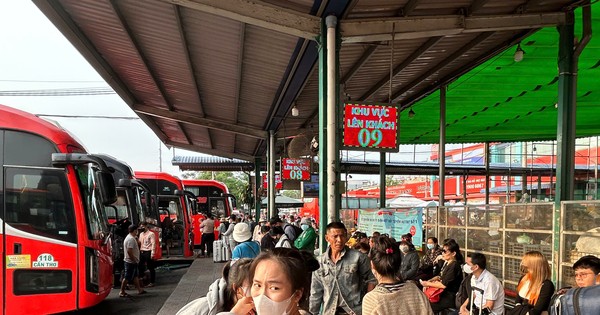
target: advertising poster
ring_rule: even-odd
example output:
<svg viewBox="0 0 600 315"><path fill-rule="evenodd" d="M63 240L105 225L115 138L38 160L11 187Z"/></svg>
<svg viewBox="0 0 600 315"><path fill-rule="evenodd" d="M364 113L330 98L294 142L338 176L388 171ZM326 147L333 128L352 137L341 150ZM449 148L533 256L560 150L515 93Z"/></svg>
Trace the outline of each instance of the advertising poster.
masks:
<svg viewBox="0 0 600 315"><path fill-rule="evenodd" d="M410 233L412 236L413 245L420 251L423 241L423 224L422 207L416 208L390 209L363 209L359 210L358 223L359 229L369 235L376 231L382 234L387 234L395 239L399 242L401 239L401 235Z"/></svg>

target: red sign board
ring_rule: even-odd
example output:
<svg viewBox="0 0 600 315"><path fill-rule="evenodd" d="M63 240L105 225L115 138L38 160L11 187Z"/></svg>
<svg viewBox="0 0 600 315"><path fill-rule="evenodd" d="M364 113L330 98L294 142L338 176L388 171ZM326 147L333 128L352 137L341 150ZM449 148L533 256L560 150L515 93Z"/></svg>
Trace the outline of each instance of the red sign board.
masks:
<svg viewBox="0 0 600 315"><path fill-rule="evenodd" d="M281 176L280 174L275 174L275 189L281 190L283 187ZM262 175L263 179L263 188L266 189L268 188L268 179L267 174L264 174Z"/></svg>
<svg viewBox="0 0 600 315"><path fill-rule="evenodd" d="M287 158L283 158L281 162L281 171L283 180L294 180L309 181L311 178L311 163L310 159L301 159Z"/></svg>
<svg viewBox="0 0 600 315"><path fill-rule="evenodd" d="M398 115L398 108L394 106L386 105L351 104L347 103L344 110L343 146L347 149L370 150L378 151L397 152L399 149L398 140L399 136Z"/></svg>

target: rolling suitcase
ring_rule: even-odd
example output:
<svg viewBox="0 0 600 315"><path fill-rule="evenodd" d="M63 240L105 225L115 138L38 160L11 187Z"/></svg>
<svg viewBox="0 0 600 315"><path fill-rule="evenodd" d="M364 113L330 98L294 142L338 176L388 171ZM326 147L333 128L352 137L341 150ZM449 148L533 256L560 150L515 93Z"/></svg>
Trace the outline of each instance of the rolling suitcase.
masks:
<svg viewBox="0 0 600 315"><path fill-rule="evenodd" d="M218 262L223 262L225 257L224 258L223 251L224 253L223 249L225 248L224 243L222 240L215 240L213 243L213 262L217 263Z"/></svg>

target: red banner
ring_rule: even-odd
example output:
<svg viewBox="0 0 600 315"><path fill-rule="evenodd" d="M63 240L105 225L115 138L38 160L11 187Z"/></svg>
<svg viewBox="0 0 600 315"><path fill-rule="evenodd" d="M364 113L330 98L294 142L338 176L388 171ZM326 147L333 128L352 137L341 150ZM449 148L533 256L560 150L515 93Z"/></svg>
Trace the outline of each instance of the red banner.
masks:
<svg viewBox="0 0 600 315"><path fill-rule="evenodd" d="M281 171L283 180L294 180L309 181L311 178L311 163L310 159L303 159L283 158L281 162Z"/></svg>
<svg viewBox="0 0 600 315"><path fill-rule="evenodd" d="M283 188L283 184L281 179L281 175L279 174L275 174L275 189L281 190ZM263 188L266 189L268 188L268 179L267 174L263 174L262 176L263 180Z"/></svg>
<svg viewBox="0 0 600 315"><path fill-rule="evenodd" d="M343 130L344 134L343 141L343 145L348 149L374 150L381 151L393 151L397 152L399 148L398 143L399 128L398 127L398 111L397 107L385 105L345 104L344 117L344 126Z"/></svg>

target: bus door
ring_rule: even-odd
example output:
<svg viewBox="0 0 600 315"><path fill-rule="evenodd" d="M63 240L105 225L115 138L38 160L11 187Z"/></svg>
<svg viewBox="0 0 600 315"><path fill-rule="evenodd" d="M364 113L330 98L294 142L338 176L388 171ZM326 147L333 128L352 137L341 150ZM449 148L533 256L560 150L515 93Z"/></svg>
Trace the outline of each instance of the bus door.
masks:
<svg viewBox="0 0 600 315"><path fill-rule="evenodd" d="M158 208L160 213L162 234L163 247L162 256L184 256L184 251L186 238L186 217L184 213L181 196L171 195L160 195L158 198Z"/></svg>
<svg viewBox="0 0 600 315"><path fill-rule="evenodd" d="M5 247L3 251L3 308L5 314L52 313L65 309L65 305L72 306L77 305L78 279L77 250L76 219L71 194L64 169L48 168L4 167L4 178L3 183L4 191L3 210L2 236Z"/></svg>

